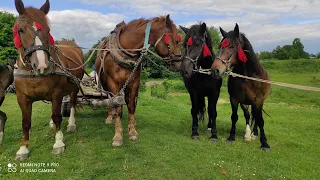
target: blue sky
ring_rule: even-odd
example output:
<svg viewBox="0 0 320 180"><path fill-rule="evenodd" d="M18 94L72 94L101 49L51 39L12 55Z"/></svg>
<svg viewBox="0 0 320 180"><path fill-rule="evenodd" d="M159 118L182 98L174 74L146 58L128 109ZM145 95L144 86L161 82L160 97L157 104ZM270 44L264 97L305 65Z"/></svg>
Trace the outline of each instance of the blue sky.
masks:
<svg viewBox="0 0 320 180"><path fill-rule="evenodd" d="M314 53L320 52L319 44L320 40L320 33L318 32L320 28L320 1L314 0L288 0L284 1L272 0L265 1L265 0L197 0L199 1L189 0L125 0L51 0L51 8L48 15L51 22L52 33L56 39L63 38L75 38L80 45L86 47L90 47L100 38L107 35L114 27L118 23L123 20L127 22L141 17L150 18L161 15L170 14L172 19L176 25L180 25L189 26L200 21L206 22L208 26L221 27L227 31L232 30L235 24L238 23L241 31L245 33L253 45L256 52L265 51L271 51L278 45L291 44L295 37L300 38L304 45L307 52ZM0 0L0 10L16 13L14 4L14 0ZM45 0L23 0L25 6L41 7Z"/></svg>

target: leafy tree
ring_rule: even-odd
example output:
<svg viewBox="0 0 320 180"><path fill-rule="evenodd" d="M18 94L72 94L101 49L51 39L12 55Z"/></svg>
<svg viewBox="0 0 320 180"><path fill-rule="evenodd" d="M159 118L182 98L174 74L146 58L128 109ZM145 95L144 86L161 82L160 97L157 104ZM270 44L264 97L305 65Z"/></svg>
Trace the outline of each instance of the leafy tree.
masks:
<svg viewBox="0 0 320 180"><path fill-rule="evenodd" d="M211 36L212 40L212 42L214 46L213 49L214 47L214 52L217 52L218 51L218 47L221 40L221 36L219 34L219 30L212 26L209 28L209 32Z"/></svg>
<svg viewBox="0 0 320 180"><path fill-rule="evenodd" d="M17 58L18 52L14 45L13 40L13 31L12 29L15 23L15 16L12 14L5 12L0 12L0 65L3 65L8 63L8 60L14 60Z"/></svg>
<svg viewBox="0 0 320 180"><path fill-rule="evenodd" d="M320 51L318 54L317 52L316 58L320 58Z"/></svg>
<svg viewBox="0 0 320 180"><path fill-rule="evenodd" d="M279 46L277 46L272 52L274 58L281 60L289 59L289 52L288 54L287 50L284 49Z"/></svg>
<svg viewBox="0 0 320 180"><path fill-rule="evenodd" d="M263 51L258 54L259 59L263 60L272 59L273 58L273 54L271 52L265 51Z"/></svg>

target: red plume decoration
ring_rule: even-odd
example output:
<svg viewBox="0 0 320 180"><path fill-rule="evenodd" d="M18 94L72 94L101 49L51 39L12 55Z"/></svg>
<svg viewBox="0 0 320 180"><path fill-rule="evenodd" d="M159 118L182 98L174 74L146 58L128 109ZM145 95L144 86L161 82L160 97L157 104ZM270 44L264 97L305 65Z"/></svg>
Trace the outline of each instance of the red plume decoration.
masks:
<svg viewBox="0 0 320 180"><path fill-rule="evenodd" d="M240 45L238 47L238 59L244 63L247 61L247 57Z"/></svg>
<svg viewBox="0 0 320 180"><path fill-rule="evenodd" d="M170 39L170 37L168 33L166 33L164 37L164 41L166 45L167 44L168 46Z"/></svg>
<svg viewBox="0 0 320 180"><path fill-rule="evenodd" d="M221 46L222 47L224 48L229 46L230 41L227 39L226 39L222 41Z"/></svg>
<svg viewBox="0 0 320 180"><path fill-rule="evenodd" d="M42 29L43 31L43 26L40 24L36 22L34 22L35 27L36 25L37 30L41 31Z"/></svg>
<svg viewBox="0 0 320 180"><path fill-rule="evenodd" d="M190 37L187 42L187 44L186 42L187 46L191 46L193 43L192 37Z"/></svg>
<svg viewBox="0 0 320 180"><path fill-rule="evenodd" d="M20 37L18 31L18 24L15 24L13 28L14 43L15 47L18 49L20 49L22 46Z"/></svg>
<svg viewBox="0 0 320 180"><path fill-rule="evenodd" d="M49 40L51 45L54 45L54 39L50 33L49 34Z"/></svg>
<svg viewBox="0 0 320 180"><path fill-rule="evenodd" d="M182 39L180 35L178 35L177 38L179 43L183 42L182 41Z"/></svg>
<svg viewBox="0 0 320 180"><path fill-rule="evenodd" d="M204 43L203 50L203 57L212 56L210 51L207 45L205 44Z"/></svg>

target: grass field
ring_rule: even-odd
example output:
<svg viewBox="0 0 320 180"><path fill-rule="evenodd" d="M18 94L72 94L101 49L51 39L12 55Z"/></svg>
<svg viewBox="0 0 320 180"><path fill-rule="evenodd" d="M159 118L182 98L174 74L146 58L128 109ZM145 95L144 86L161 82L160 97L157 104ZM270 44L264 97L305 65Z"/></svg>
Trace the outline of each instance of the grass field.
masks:
<svg viewBox="0 0 320 180"><path fill-rule="evenodd" d="M114 125L104 125L107 112L103 109L92 110L88 107L77 113L77 131L72 133L65 132L67 124L67 117L63 122L66 150L64 154L57 156L51 155L55 132L49 128L50 105L39 102L34 103L31 139L29 148L31 155L24 163L58 163L59 167L54 167L57 173L22 173L20 163L14 160L16 151L18 150L21 136L21 114L14 95L9 94L1 108L8 116L3 144L0 148L0 179L158 179L320 179L320 141L318 137L320 133L320 93L304 91L272 86L272 92L263 109L272 117L265 116L265 130L271 149L268 153L259 149L260 145L258 140L247 143L243 139L245 127L245 122L242 112L239 111L239 120L237 126L237 140L234 144L226 143L231 125L230 115L231 111L226 88L222 86L220 100L217 108L218 114L217 123L219 142L215 143L208 141L210 135L206 133L206 123L200 123L200 141L191 141L191 121L189 95L181 90L182 82L178 80L172 80L173 88L169 89L169 96L165 100L152 97L148 87L146 92L140 93L136 114L137 128L140 138L137 142L128 141L127 130L127 112L125 108L123 119L124 130L124 146L115 148L111 144L114 133ZM314 71L296 72L283 72L282 70L269 68L272 80L319 87L320 72ZM17 173L11 173L6 170L8 162L17 163Z"/></svg>

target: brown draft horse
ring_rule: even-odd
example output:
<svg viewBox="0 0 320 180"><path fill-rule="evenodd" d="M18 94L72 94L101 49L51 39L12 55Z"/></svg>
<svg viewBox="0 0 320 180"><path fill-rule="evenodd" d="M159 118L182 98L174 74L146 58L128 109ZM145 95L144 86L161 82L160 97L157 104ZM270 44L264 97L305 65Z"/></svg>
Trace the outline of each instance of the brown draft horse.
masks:
<svg viewBox="0 0 320 180"><path fill-rule="evenodd" d="M51 118L56 126L55 142L52 153L57 154L64 152L65 146L63 142L63 134L61 130L61 124L62 118L60 110L63 96L70 94L72 106L71 113L68 126L74 126L74 109L76 102L76 97L79 90L78 86L67 77L49 58L51 57L53 61L65 68L74 69L69 71L70 73L78 78L82 78L85 71L81 68L76 69L83 64L83 54L81 48L60 48L59 52L53 44L54 42L50 34L50 30L46 16L50 8L49 0L39 9L31 7L25 8L22 0L15 0L15 5L19 15L14 29L15 41L15 45L19 52L19 57L17 61L18 69L14 70L16 92L18 103L22 112L22 125L23 133L20 148L16 154L16 160L23 160L27 158L29 154L28 146L29 144L29 131L31 126L32 106L32 102L40 100L47 100L52 102L52 114ZM59 44L73 46L78 46L73 42L64 41Z"/></svg>
<svg viewBox="0 0 320 180"><path fill-rule="evenodd" d="M268 80L269 78L267 71L262 67L249 41L244 34L240 33L238 25L237 23L234 30L227 33L220 27L220 31L223 37L222 41L221 41L219 53L211 67L213 73L215 77L221 77L222 74L228 70L232 69L232 72L247 76ZM251 105L252 109L252 116L260 130L260 136L261 148L267 151L270 147L267 142L264 130L264 120L262 115L263 111L263 106L265 99L270 95L270 84L255 81L247 80L241 78L229 76L228 83L228 91L230 96L230 100L232 108L232 127L230 131L230 135L227 140L230 141L235 141L236 125L238 118L237 111L239 102L243 108L245 117L247 121L246 134L250 136L250 130L248 122L250 117L249 113L247 109L247 105Z"/></svg>
<svg viewBox="0 0 320 180"><path fill-rule="evenodd" d="M148 44L155 47L156 53L162 57L169 58L170 60L166 62L170 65L169 68L172 71L178 71L180 67L181 61L173 61L174 57L181 57L181 53L179 43L181 40L178 35L178 32L176 26L171 20L169 15L148 19L142 19L134 20L121 27L121 30L119 42L123 49L138 49L142 47L144 43L147 23L152 21ZM104 89L111 91L113 94L117 94L124 84L130 74L132 69L126 68L118 64L110 52L103 57L104 64L101 65L101 60L98 55L96 62L97 71L103 65L103 71L100 76L100 81ZM138 134L135 128L136 124L134 115L136 107L138 92L140 81L140 72L141 68L138 68L129 82L128 86L125 91L125 98L128 109L129 116L128 117L128 121L129 140L138 140ZM114 112L109 108L108 117L105 122L108 124L112 123L113 115L115 116L115 134L112 145L115 146L121 146L123 142L123 130L120 116L122 111L122 106L116 108ZM133 56L132 61L136 61L140 56L140 52L134 52L138 54L134 58Z"/></svg>
<svg viewBox="0 0 320 180"><path fill-rule="evenodd" d="M9 86L9 85L13 83L13 64L10 64L6 66L1 66L0 64L0 106L1 106L5 98L6 90ZM0 110L0 145L2 144L2 140L4 135L4 131L5 123L7 119L6 114Z"/></svg>

